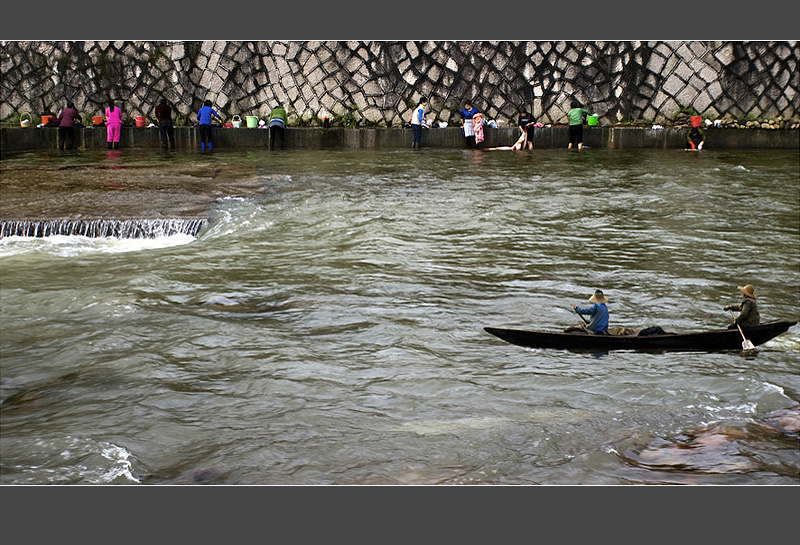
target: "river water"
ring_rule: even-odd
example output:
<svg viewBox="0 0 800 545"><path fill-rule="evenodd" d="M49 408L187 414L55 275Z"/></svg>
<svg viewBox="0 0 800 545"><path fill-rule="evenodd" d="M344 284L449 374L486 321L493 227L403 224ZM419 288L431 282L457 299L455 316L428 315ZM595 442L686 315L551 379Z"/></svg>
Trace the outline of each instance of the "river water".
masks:
<svg viewBox="0 0 800 545"><path fill-rule="evenodd" d="M610 297L611 327L661 326L676 333L726 327L732 318L722 307L742 300L737 285L755 284L763 321L797 320L800 297L800 171L797 150L537 150L526 152L423 149L376 151L235 151L161 153L153 150L120 150L111 182L105 152L20 154L2 160L4 180L64 181L80 174L105 180L102 188L74 199L62 194L61 206L77 215L132 187L175 183L200 168L216 175L192 178L211 191L218 180L233 181L252 191L211 199L208 223L199 234L143 239L88 238L77 236L0 238L2 324L0 404L0 484L46 484L451 485L800 484L799 434L768 425L777 410L797 418L800 398L800 325L752 352L644 353L623 351L598 354L521 348L484 333L484 325L560 329L581 322L571 309L600 288ZM34 208L52 198L38 190L21 205ZM143 210L159 207L144 194L135 195Z"/></svg>

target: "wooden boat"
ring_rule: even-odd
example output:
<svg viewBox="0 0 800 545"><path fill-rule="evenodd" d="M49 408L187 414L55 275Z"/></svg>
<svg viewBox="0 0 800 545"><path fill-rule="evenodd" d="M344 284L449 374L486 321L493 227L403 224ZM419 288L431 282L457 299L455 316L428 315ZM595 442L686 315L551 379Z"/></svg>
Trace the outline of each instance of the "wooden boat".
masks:
<svg viewBox="0 0 800 545"><path fill-rule="evenodd" d="M672 333L651 335L621 334L598 335L545 330L533 330L491 327L484 327L485 331L510 343L526 347L603 352L613 350L660 351L703 351L742 350L743 340L742 335L738 329L711 330L702 332L676 334ZM752 327L742 328L744 336L756 346L764 343L785 332L798 322L794 321L776 321Z"/></svg>

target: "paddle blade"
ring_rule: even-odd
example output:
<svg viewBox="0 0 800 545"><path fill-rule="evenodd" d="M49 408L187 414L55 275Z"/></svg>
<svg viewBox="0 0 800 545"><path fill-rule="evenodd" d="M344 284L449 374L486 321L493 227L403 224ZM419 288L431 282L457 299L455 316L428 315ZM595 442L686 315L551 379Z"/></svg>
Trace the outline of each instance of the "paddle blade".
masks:
<svg viewBox="0 0 800 545"><path fill-rule="evenodd" d="M755 349L755 347L752 342L746 339L742 342L742 348L745 350L751 350Z"/></svg>

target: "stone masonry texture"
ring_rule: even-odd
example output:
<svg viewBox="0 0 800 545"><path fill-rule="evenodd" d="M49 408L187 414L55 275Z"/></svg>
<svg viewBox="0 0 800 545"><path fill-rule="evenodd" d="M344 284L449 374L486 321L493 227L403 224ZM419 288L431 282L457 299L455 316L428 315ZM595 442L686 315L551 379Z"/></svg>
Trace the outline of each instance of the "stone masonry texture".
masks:
<svg viewBox="0 0 800 545"><path fill-rule="evenodd" d="M314 126L325 117L345 126L398 127L409 120L420 95L429 97L428 115L432 120L458 126L460 110L468 99L491 119L514 125L521 109L526 108L543 124L564 124L573 98L608 125L630 122L667 123L682 115L697 113L709 119L781 118L796 121L800 115L800 48L798 42L738 41L624 41L620 42L518 41L85 41L1 41L0 46L0 120L6 121L22 114L58 113L70 100L84 116L101 115L110 100L122 108L128 119L142 115L152 120L153 110L163 96L174 107L177 124L192 124L204 100L209 99L226 120L235 115L266 118L273 107L281 105L288 111L290 125Z"/></svg>

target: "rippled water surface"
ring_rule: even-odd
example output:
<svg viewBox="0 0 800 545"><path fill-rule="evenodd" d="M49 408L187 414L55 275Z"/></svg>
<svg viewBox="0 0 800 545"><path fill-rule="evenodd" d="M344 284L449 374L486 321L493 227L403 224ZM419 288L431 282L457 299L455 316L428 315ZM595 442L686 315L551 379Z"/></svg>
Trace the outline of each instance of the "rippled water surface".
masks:
<svg viewBox="0 0 800 545"><path fill-rule="evenodd" d="M800 294L800 176L797 151L594 150L476 151L463 150L321 151L179 153L165 157L154 150L121 150L113 173L114 191L158 187L191 177L193 184L237 183L249 190L211 199L209 224L198 234L139 241L66 237L0 239L2 323L0 406L0 484L670 484L799 484L798 434L776 426L776 414L797 420L800 392L800 325L750 353L588 353L524 349L486 334L484 325L558 329L581 322L571 309L600 287L609 296L612 327L660 326L678 332L726 327L732 317L722 307L741 301L736 285L755 284L763 321L797 320ZM23 169L38 184L80 175L109 180L108 158L100 151L72 155L28 154L2 159L4 179L20 180ZM111 208L109 185L57 206L76 212ZM33 194L24 206L51 203L51 196ZM142 210L158 209L158 203L139 193Z"/></svg>

